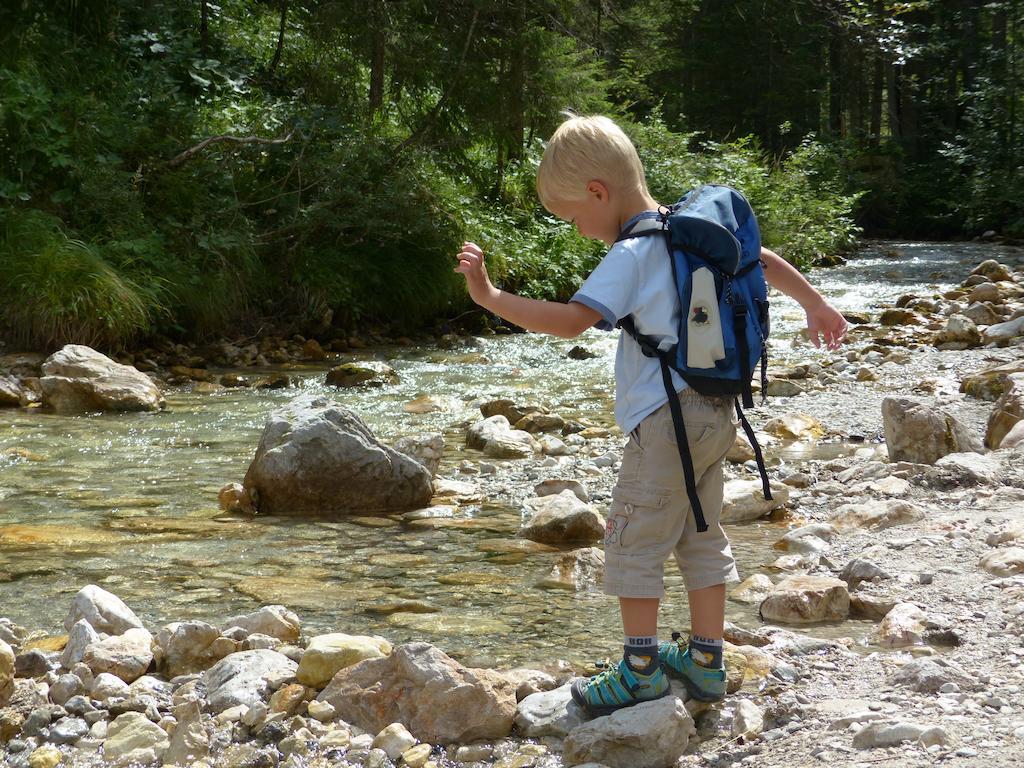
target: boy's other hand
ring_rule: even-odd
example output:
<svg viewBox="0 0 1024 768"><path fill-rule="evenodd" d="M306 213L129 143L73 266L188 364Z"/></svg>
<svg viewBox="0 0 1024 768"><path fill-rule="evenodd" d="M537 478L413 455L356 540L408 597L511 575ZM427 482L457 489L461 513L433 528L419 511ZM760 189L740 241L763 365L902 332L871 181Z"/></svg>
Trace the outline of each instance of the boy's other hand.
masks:
<svg viewBox="0 0 1024 768"><path fill-rule="evenodd" d="M806 310L808 335L811 342L816 348L820 348L822 339L829 350L836 350L847 336L848 323L840 312L824 301L819 304Z"/></svg>
<svg viewBox="0 0 1024 768"><path fill-rule="evenodd" d="M459 262L454 271L465 275L468 290L472 299L478 304L482 304L496 291L489 279L484 261L484 255L482 249L474 243L465 241L457 257Z"/></svg>

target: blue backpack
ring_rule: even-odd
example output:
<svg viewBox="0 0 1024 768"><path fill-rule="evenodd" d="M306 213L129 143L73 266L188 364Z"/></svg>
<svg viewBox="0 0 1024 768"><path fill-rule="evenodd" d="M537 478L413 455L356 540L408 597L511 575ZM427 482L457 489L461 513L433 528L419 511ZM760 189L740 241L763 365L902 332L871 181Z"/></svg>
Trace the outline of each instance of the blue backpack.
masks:
<svg viewBox="0 0 1024 768"><path fill-rule="evenodd" d="M767 384L767 339L770 330L766 281L760 259L760 232L755 215L744 195L727 186L706 184L687 193L679 202L658 212L647 212L629 221L617 241L656 234L664 237L681 306L677 345L665 351L658 350L657 340L639 333L631 316L620 319L619 325L637 341L646 357L658 357L673 419L687 491L699 532L708 530L697 494L693 469L680 408L669 369L677 371L692 389L707 396L735 396L737 415L754 450L766 499L772 499L762 452L740 406L753 407L751 378L759 363L763 397Z"/></svg>

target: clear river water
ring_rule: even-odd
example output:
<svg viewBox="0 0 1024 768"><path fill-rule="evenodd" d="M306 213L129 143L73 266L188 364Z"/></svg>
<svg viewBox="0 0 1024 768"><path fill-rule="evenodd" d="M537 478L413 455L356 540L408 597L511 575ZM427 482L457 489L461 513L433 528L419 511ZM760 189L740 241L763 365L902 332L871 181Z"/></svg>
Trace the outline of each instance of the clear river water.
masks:
<svg viewBox="0 0 1024 768"><path fill-rule="evenodd" d="M282 603L299 613L307 634L330 631L383 635L393 642L426 639L471 664L539 664L558 657L581 663L613 652L621 636L616 602L595 588L576 593L539 586L557 554L522 548L516 537L523 510L492 500L460 509L465 527L418 528L396 518L336 519L232 518L217 510L217 490L227 482L240 481L253 457L267 414L301 392L329 396L356 410L385 442L411 433L444 432L448 446L440 474L477 483L482 478L458 475L458 462L484 458L464 448L464 424L479 417L479 403L499 397L543 405L560 414L612 427L614 335L591 330L578 340L568 341L530 334L484 337L473 348L393 347L366 351L362 357L386 360L400 375L401 384L374 390L337 390L322 383L328 364L288 369L298 387L274 391L227 389L202 394L180 387L167 392L167 409L157 414L60 416L36 410L0 409L0 614L41 633L59 634L73 593L92 582L120 596L154 630L166 622L196 617L213 623L268 603ZM927 294L956 285L981 258L999 257L997 246L890 242L868 245L844 266L815 271L811 279L842 310L870 311L904 293ZM785 531L785 523L763 521L728 529L744 578L780 554L770 546ZM773 357L778 364L812 359L825 353L790 344L804 317L799 306L778 297L773 306ZM672 592L662 619L663 628L688 627L684 595L674 570L668 570ZM402 406L424 393L443 403L445 410L425 415L408 414ZM756 609L729 602L729 620L756 624ZM598 355L583 361L566 359L567 350L580 342ZM811 633L862 634L848 625L810 629ZM834 455L860 446L821 446Z"/></svg>

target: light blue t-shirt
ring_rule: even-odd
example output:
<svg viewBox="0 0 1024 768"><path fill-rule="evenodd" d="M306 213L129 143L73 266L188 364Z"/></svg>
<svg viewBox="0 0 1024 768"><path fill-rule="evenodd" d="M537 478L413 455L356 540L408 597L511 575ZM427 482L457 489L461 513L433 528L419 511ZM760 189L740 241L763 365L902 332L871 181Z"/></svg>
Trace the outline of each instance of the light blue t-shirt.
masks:
<svg viewBox="0 0 1024 768"><path fill-rule="evenodd" d="M571 299L600 313L602 317L594 326L610 332L621 318L632 314L638 332L659 339L659 349L665 350L676 344L681 304L674 284L671 265L664 239L659 234L628 239L614 244L598 265ZM628 434L648 415L668 401L658 359L644 356L638 343L628 333L620 332L615 363L616 395L615 418L623 433ZM686 383L675 371L671 371L676 392L686 388Z"/></svg>

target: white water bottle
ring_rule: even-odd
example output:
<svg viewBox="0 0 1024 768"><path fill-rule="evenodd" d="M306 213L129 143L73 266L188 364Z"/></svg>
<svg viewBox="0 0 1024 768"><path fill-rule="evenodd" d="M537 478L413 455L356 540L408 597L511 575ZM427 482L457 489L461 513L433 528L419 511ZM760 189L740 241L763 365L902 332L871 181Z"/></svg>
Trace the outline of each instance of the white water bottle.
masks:
<svg viewBox="0 0 1024 768"><path fill-rule="evenodd" d="M691 274L691 295L686 328L687 336L687 364L689 368L705 369L714 368L716 360L725 358L725 351L714 276L708 267L700 267Z"/></svg>

